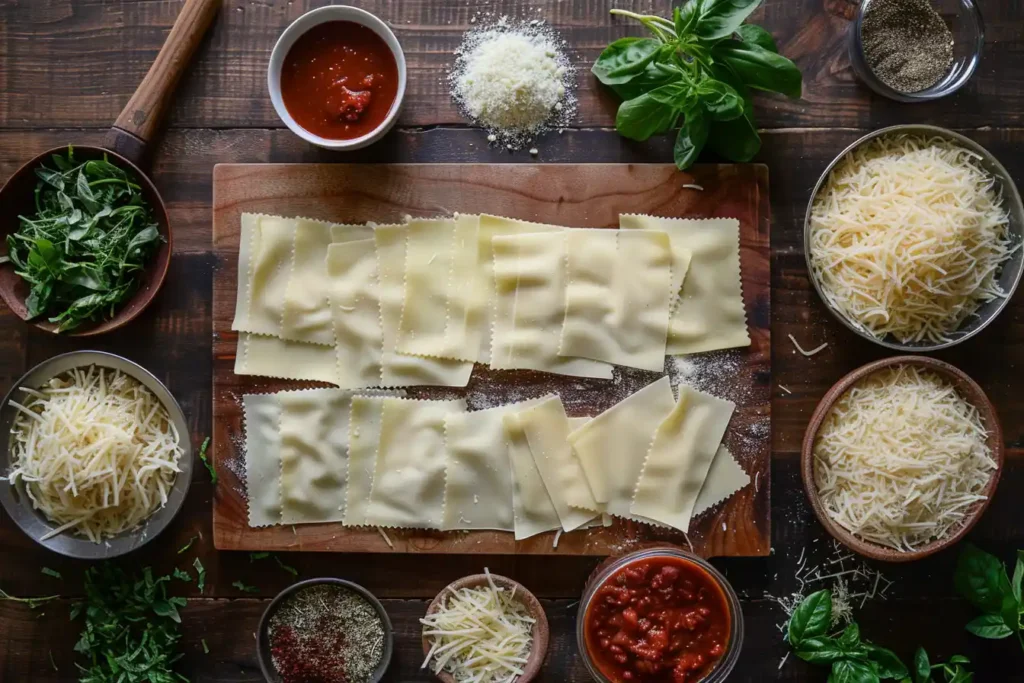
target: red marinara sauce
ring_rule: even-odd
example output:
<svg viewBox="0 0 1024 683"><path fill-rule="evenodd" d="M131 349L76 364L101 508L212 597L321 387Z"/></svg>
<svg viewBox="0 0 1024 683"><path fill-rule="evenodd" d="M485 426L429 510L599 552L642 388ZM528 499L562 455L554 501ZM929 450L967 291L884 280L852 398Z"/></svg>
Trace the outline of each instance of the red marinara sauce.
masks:
<svg viewBox="0 0 1024 683"><path fill-rule="evenodd" d="M280 78L282 99L289 113L301 127L313 134L328 139L343 140L359 138L375 130L387 117L396 99L399 81L397 63L387 43L370 28L351 21L332 21L316 25L298 38L285 57Z"/></svg>
<svg viewBox="0 0 1024 683"><path fill-rule="evenodd" d="M729 641L732 618L726 597L717 582L698 565L679 557L653 557L634 561L621 568L596 590L585 615L584 635L587 648L595 665L609 680L618 683L629 681L649 683L696 683L709 674L726 651Z"/></svg>

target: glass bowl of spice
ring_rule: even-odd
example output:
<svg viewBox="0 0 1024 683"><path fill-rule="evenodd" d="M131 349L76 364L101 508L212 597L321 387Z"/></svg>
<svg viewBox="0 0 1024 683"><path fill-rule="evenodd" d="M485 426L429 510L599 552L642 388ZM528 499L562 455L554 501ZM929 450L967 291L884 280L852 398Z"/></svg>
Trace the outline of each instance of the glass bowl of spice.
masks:
<svg viewBox="0 0 1024 683"><path fill-rule="evenodd" d="M981 13L974 0L863 0L851 34L850 53L851 64L857 76L876 93L900 102L926 102L946 96L961 88L974 74L981 57L984 40L984 28Z"/></svg>
<svg viewBox="0 0 1024 683"><path fill-rule="evenodd" d="M723 575L702 558L676 547L657 547L638 551L605 562L592 574L580 603L576 626L577 644L587 670L597 683L720 683L726 680L738 661L743 639L743 615L738 597Z"/></svg>
<svg viewBox="0 0 1024 683"><path fill-rule="evenodd" d="M389 617L380 601L363 587L345 580L333 578L319 578L296 583L279 594L268 606L261 619L257 636L258 654L261 671L268 683L376 683L382 679L390 662L393 650L393 632Z"/></svg>

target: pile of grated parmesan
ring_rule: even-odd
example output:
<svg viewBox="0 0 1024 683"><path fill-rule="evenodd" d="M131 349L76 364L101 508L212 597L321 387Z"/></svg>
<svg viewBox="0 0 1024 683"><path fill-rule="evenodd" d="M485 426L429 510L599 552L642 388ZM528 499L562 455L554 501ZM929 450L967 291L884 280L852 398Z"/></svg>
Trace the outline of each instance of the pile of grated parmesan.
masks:
<svg viewBox="0 0 1024 683"><path fill-rule="evenodd" d="M564 50L564 43L551 28L538 20L514 22L502 16L496 23L469 30L456 52L456 60L448 78L452 96L464 114L488 131L488 140L512 150L521 149L546 130L567 126L574 118L577 104L573 92L575 85L575 70Z"/></svg>
<svg viewBox="0 0 1024 683"><path fill-rule="evenodd" d="M962 523L969 508L986 497L982 493L996 468L977 409L960 396L955 388L937 374L906 365L881 370L861 380L843 395L823 422L814 442L814 476L820 499L831 519L857 537L902 551L912 550L950 533Z"/></svg>
<svg viewBox="0 0 1024 683"><path fill-rule="evenodd" d="M71 528L95 542L136 527L166 503L177 474L183 452L175 425L156 396L138 381L118 371L92 366L86 369L74 369L39 389L19 387L30 398L23 403L9 402L19 413L12 430L12 468L7 478L12 485L21 481L33 505L58 527L47 534L46 539Z"/></svg>
<svg viewBox="0 0 1024 683"><path fill-rule="evenodd" d="M437 611L420 620L423 627L423 635L432 645L421 668L429 666L435 672L446 671L459 683L512 683L522 674L531 652L534 620L512 591L496 586L489 571L485 568L488 581L486 585L452 591Z"/></svg>
<svg viewBox="0 0 1024 683"><path fill-rule="evenodd" d="M999 270L1016 248L1008 232L1008 215L993 177L981 167L977 154L943 139L903 135L880 137L850 152L834 169L814 201L811 214L810 252L812 269L828 302L854 324L878 338L891 335L901 342L944 342L986 301L1006 296L998 283Z"/></svg>

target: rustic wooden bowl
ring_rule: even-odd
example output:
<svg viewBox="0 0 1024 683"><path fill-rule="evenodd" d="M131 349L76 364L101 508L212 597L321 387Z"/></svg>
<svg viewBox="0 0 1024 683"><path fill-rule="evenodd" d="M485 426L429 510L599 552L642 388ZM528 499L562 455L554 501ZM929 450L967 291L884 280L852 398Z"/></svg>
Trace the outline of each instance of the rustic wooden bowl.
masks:
<svg viewBox="0 0 1024 683"><path fill-rule="evenodd" d="M141 188L142 195L152 209L152 216L164 241L141 274L138 287L134 294L121 305L112 318L93 324L87 324L62 334L70 336L93 336L119 328L138 316L153 299L162 285L168 270L172 249L172 237L165 205L156 188L146 174L126 158L112 151L97 147L74 145L74 153L77 160L101 159L105 154L112 163L134 175ZM34 210L34 189L38 181L35 170L44 163L50 163L51 154L66 154L67 146L49 150L35 157L21 167L0 190L0 253L7 253L6 237L19 229L19 215L30 215ZM30 287L16 274L13 264L0 264L0 296L11 310L23 320L28 320L28 311L25 302ZM36 327L53 333L57 326L42 316L32 321Z"/></svg>
<svg viewBox="0 0 1024 683"><path fill-rule="evenodd" d="M820 401L813 414L806 430L802 446L801 469L805 491L818 520L833 537L852 550L868 558L889 562L909 562L930 556L959 542L980 519L995 492L1004 464L1003 434L996 410L980 386L961 370L950 364L931 357L917 356L896 356L867 364L849 373L834 385ZM950 534L916 550L903 552L858 538L831 520L820 500L814 478L813 446L819 429L839 398L858 381L882 369L898 365L912 365L935 372L945 378L955 387L962 397L977 408L988 435L987 443L997 466L983 492L987 498L974 504L961 527Z"/></svg>
<svg viewBox="0 0 1024 683"><path fill-rule="evenodd" d="M531 616L536 620L533 629L533 644L529 658L523 669L523 674L516 679L517 683L529 683L537 678L546 655L549 639L549 624L544 610L537 597L519 583L504 576L491 574L490 579L498 586L510 591L514 589L516 599L524 605ZM484 585L488 584L488 577L485 573L464 577L450 584L437 595L428 607L426 614L430 615L437 611L452 591ZM436 678L444 683L455 683L455 679L447 672L443 671L435 674ZM422 643L425 656L430 651L429 639L423 635Z"/></svg>

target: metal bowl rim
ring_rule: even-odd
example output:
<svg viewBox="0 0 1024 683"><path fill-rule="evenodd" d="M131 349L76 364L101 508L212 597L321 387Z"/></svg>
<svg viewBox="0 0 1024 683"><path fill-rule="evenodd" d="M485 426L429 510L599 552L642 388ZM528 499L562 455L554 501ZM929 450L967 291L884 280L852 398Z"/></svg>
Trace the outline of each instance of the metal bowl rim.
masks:
<svg viewBox="0 0 1024 683"><path fill-rule="evenodd" d="M192 446L185 415L173 394L156 376L141 365L120 355L104 351L88 350L76 350L57 355L38 363L17 379L0 403L0 415L6 408L20 386L29 384L28 379L33 375L60 361L81 357L88 360L70 366L77 368L97 364L97 360L112 360L116 364L101 366L122 371L146 386L168 411L171 420L185 426L186 430L178 434L183 452L179 462L180 470L168 496L168 503L157 510L138 527L124 532L104 543L95 543L85 538L61 533L45 541L25 527L21 516L15 513L14 506L26 510L38 517L42 516L27 501L17 502L9 495L10 484L5 482L0 497L0 504L11 519L26 536L47 549L68 557L94 560L115 558L138 549L150 542L169 526L180 511L190 487L192 472ZM3 461L9 464L10 432L2 435ZM165 394L166 399L147 385L143 378L148 378ZM47 375L51 379L68 370ZM45 518L43 524L52 525ZM131 543L124 543L132 539L137 539ZM64 540L71 543L57 543Z"/></svg>
<svg viewBox="0 0 1024 683"><path fill-rule="evenodd" d="M805 213L803 236L803 249L808 276L818 296L830 313L848 329L865 339L888 349L908 353L925 353L946 349L959 344L977 335L995 320L1004 310L1016 291L1024 273L1024 259L1019 266L1005 295L994 310L972 330L948 341L935 344L905 344L890 340L888 335L880 339L875 337L850 320L833 306L825 295L811 264L811 215L815 199L834 168L848 154L860 146L878 137L902 133L922 133L948 138L961 144L982 156L986 164L991 165L1000 183L1011 226L1015 223L1014 214L1024 216L1024 205L1015 183L1007 170L992 153L975 141L955 131L927 124L900 124L876 130L863 136L852 143L836 156L821 175L810 196ZM1024 225L1019 225L1021 236L1024 236Z"/></svg>

